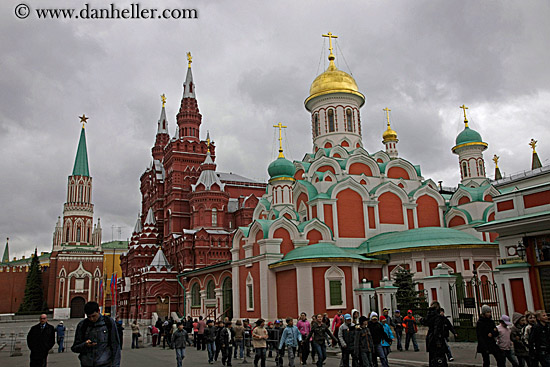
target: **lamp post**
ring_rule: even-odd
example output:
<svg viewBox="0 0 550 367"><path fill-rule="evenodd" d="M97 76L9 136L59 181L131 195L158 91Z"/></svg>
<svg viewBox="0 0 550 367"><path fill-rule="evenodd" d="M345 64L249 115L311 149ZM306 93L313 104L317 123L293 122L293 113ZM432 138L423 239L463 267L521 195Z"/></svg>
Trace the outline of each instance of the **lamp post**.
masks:
<svg viewBox="0 0 550 367"><path fill-rule="evenodd" d="M526 247L521 239L520 241L519 239L516 249L516 251L519 257L523 260L527 259L526 258Z"/></svg>

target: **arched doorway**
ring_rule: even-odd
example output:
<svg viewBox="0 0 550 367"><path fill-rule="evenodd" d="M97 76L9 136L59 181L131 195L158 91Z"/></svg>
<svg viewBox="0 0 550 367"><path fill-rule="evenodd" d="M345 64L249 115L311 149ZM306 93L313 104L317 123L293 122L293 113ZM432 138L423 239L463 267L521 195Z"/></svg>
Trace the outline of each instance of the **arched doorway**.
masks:
<svg viewBox="0 0 550 367"><path fill-rule="evenodd" d="M76 297L71 300L70 309L71 309L70 313L70 317L73 318L83 318L84 316L84 311L85 299L81 297Z"/></svg>
<svg viewBox="0 0 550 367"><path fill-rule="evenodd" d="M233 304L232 299L232 282L230 277L226 277L223 282L222 285L222 298L223 296L222 304L222 308L221 312L225 312L224 317L226 316L230 318L230 320L233 316L232 305Z"/></svg>

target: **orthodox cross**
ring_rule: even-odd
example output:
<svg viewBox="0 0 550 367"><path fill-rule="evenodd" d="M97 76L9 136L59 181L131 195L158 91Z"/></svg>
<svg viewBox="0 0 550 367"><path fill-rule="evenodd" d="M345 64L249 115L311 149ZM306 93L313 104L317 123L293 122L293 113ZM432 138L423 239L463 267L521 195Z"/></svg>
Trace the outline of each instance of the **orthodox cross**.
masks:
<svg viewBox="0 0 550 367"><path fill-rule="evenodd" d="M207 131L207 140L206 138L207 146L207 151L210 152L210 147L211 141L208 129Z"/></svg>
<svg viewBox="0 0 550 367"><path fill-rule="evenodd" d="M324 35L324 34L321 36L329 38L329 47L330 55L333 55L332 39L334 38L338 38L338 36L334 35L330 32L327 33L329 34Z"/></svg>
<svg viewBox="0 0 550 367"><path fill-rule="evenodd" d="M287 126L283 126L281 122L280 121L277 125L273 125L273 127L275 127L279 129L279 139L278 137L279 143L279 153L278 158L284 158L282 144L282 130L283 128L287 128Z"/></svg>
<svg viewBox="0 0 550 367"><path fill-rule="evenodd" d="M389 129L390 126L389 111L390 111L392 110L386 107L386 108L382 110L386 112L387 120L387 125Z"/></svg>
<svg viewBox="0 0 550 367"><path fill-rule="evenodd" d="M82 128L85 128L85 124L89 118L90 117L86 117L84 113L82 116L79 116L80 120L80 121L82 124Z"/></svg>
<svg viewBox="0 0 550 367"><path fill-rule="evenodd" d="M533 153L536 153L535 146L536 148L537 141L533 139L532 138L529 144L533 150Z"/></svg>
<svg viewBox="0 0 550 367"><path fill-rule="evenodd" d="M500 157L495 154L492 160L493 160L495 164L495 168L498 168L498 161Z"/></svg>
<svg viewBox="0 0 550 367"><path fill-rule="evenodd" d="M466 114L466 109L467 109L469 108L464 105L464 104L461 106L458 107L462 109L463 109L464 113L464 121L466 125L467 128L468 126L468 122Z"/></svg>
<svg viewBox="0 0 550 367"><path fill-rule="evenodd" d="M191 52L187 52L188 67L190 68L191 67L192 59Z"/></svg>
<svg viewBox="0 0 550 367"><path fill-rule="evenodd" d="M166 98L165 94L162 94L161 96L162 106L164 109L166 102Z"/></svg>

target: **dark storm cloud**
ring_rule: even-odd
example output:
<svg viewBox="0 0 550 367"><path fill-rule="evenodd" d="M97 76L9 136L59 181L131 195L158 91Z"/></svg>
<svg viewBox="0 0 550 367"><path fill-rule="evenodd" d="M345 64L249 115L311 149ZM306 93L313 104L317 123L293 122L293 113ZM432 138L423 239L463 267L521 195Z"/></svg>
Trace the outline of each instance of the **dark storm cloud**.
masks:
<svg viewBox="0 0 550 367"><path fill-rule="evenodd" d="M0 148L1 192L0 237L12 237L11 252L19 256L37 246L42 251L50 251L52 231L65 201L67 176L71 173L80 128L77 116L85 113L91 117L87 128L88 152L94 187L95 218L101 217L105 241L119 235L111 227L123 227L121 238L129 237L140 207L139 178L151 161L150 149L154 142L162 92L168 96L167 111L170 134L174 133L187 65L185 51L193 52L193 71L202 118L201 137L209 130L216 144L218 170L265 180L267 165L276 157L277 143L274 125L279 121L288 126L284 138L285 155L298 160L312 148L310 118L303 105L313 79L327 66L327 43L320 35L329 31L339 35L336 48L338 68L351 73L368 100L361 112L365 148L372 153L382 149L381 136L386 127L384 107L391 108L392 127L399 133L399 154L414 164L421 164L423 176L450 186L459 182L457 157L450 152L457 134L463 127L460 104L468 104L471 127L480 132L490 148L484 153L489 172L494 168L490 159L494 153L501 155L501 168L509 174L530 167L529 139L534 136L540 143L538 151L543 162L550 156L550 133L545 123L550 110L549 35L550 4L538 1L459 1L390 1L380 2L286 1L262 3L247 0L196 2L187 4L199 8L198 21L53 21L19 20L11 15L17 2L11 0L0 4L0 71ZM181 7L181 1L143 2L143 6ZM58 3L78 7L72 0Z"/></svg>

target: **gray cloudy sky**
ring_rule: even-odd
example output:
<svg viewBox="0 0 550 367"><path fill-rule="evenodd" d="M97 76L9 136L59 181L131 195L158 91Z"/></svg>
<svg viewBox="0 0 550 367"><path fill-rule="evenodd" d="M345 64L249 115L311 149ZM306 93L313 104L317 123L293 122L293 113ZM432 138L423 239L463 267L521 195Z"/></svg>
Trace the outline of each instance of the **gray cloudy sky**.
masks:
<svg viewBox="0 0 550 367"><path fill-rule="evenodd" d="M329 31L339 36L337 66L353 75L368 100L362 110L364 146L370 153L382 149L381 136L385 128L384 106L391 107L392 127L399 133L399 155L422 167L423 176L455 186L459 179L457 158L450 150L463 126L460 105L469 105L470 126L480 132L490 148L484 154L491 177L495 166L489 159L496 153L501 156L500 169L508 174L530 168L531 151L527 144L532 137L540 141L538 151L543 164L550 164L550 131L547 120L550 113L550 46L550 3L546 1L290 1L203 0L199 1L140 1L142 7L198 9L198 20L38 20L32 15L23 21L15 17L14 8L21 0L3 0L0 5L0 173L0 239L10 236L11 256L27 255L36 246L41 251L50 251L56 218L62 214L68 176L72 171L80 128L78 115L90 115L87 137L95 216L102 218L104 241L111 239L112 226L122 227L122 239L129 237L140 205L139 177L149 163L160 109L160 94L166 93L171 135L174 130L187 65L185 53L191 51L199 106L203 116L202 137L208 129L217 145L217 169L265 180L267 164L276 157L273 124L282 121L287 125L285 149L289 158L298 159L311 150L310 119L303 105L313 79L325 68L327 42L320 35ZM83 7L87 1L94 6L128 6L132 1L24 0L31 7Z"/></svg>

